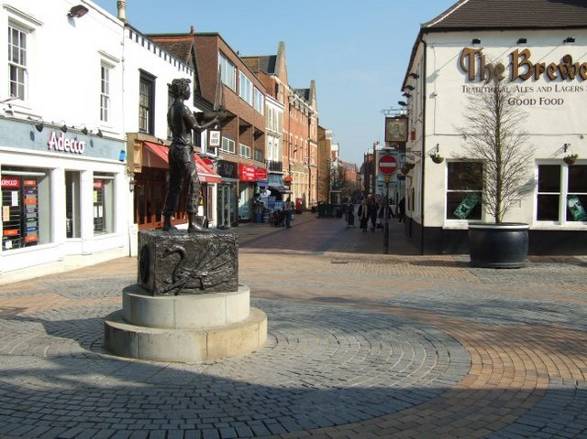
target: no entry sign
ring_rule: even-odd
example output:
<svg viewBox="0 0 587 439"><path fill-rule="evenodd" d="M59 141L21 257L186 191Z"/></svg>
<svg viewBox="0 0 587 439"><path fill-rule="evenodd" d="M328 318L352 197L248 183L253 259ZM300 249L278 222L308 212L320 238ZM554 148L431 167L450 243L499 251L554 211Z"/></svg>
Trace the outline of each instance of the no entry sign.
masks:
<svg viewBox="0 0 587 439"><path fill-rule="evenodd" d="M382 174L387 175L392 175L396 172L398 164L394 156L390 155L385 155L380 157L379 164L379 169Z"/></svg>

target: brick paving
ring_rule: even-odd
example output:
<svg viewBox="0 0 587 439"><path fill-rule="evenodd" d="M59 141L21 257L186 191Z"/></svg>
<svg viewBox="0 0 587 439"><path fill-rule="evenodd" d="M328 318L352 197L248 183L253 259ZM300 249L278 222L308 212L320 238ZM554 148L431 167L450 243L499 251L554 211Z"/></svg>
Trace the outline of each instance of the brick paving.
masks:
<svg viewBox="0 0 587 439"><path fill-rule="evenodd" d="M269 341L263 349L246 357L208 364L190 365L129 361L110 356L102 350L102 318L121 306L120 290L135 279L136 260L127 258L60 275L0 287L0 438L227 438L250 437L377 438L399 437L586 438L587 434L587 258L535 258L528 268L512 271L469 269L465 257L421 257L403 240L396 224L392 233L396 255L380 255L381 232L365 234L334 219L317 220L305 213L290 231L252 224L236 230L241 237L241 281L251 286L254 305L266 311L269 318Z"/></svg>

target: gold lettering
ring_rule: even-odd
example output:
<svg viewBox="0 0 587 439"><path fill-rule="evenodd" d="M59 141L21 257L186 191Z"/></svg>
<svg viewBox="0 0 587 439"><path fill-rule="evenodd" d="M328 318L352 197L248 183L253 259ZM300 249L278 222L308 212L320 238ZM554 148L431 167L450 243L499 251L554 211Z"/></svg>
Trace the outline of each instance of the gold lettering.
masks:
<svg viewBox="0 0 587 439"><path fill-rule="evenodd" d="M553 63L552 63L547 66L547 77L551 80L556 80L557 78L557 65Z"/></svg>
<svg viewBox="0 0 587 439"><path fill-rule="evenodd" d="M533 65L529 60L531 53L529 49L525 49L521 51L517 50L511 53L512 75L512 81L519 79L525 81L529 79L533 76L534 72ZM521 67L526 69L524 73L520 73Z"/></svg>
<svg viewBox="0 0 587 439"><path fill-rule="evenodd" d="M534 78L537 80L539 80L546 70L546 64L542 62L543 63L539 63L535 64L534 71Z"/></svg>
<svg viewBox="0 0 587 439"><path fill-rule="evenodd" d="M468 79L473 82L476 78L476 59L477 55L481 53L480 49L463 48L459 62L461 69L468 74Z"/></svg>

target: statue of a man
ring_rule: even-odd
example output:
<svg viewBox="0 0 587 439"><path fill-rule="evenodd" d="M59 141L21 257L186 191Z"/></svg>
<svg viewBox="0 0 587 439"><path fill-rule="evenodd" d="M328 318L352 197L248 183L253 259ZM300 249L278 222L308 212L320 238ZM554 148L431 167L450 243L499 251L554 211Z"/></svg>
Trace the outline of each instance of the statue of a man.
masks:
<svg viewBox="0 0 587 439"><path fill-rule="evenodd" d="M218 123L218 117L202 125L198 123L194 115L183 101L190 98L191 92L190 79L173 79L170 92L174 100L168 111L167 118L172 135L172 143L169 149L169 184L163 213L164 219L163 230L168 231L175 229L171 224L171 218L177 210L182 186L184 182L188 184L188 196L186 208L189 222L188 232L202 231L202 226L196 222L200 195L200 185L193 155L192 130L201 131L213 125Z"/></svg>

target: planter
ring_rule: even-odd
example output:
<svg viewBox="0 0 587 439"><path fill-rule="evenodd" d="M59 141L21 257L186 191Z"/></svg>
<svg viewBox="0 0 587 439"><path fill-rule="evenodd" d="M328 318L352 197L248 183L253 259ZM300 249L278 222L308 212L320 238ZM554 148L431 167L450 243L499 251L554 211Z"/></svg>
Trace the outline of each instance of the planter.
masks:
<svg viewBox="0 0 587 439"><path fill-rule="evenodd" d="M470 265L474 267L493 268L521 268L526 266L528 262L528 231L529 227L527 224L515 223L489 224L484 223L482 224L470 224L468 233L469 237L469 249L471 261Z"/></svg>
<svg viewBox="0 0 587 439"><path fill-rule="evenodd" d="M444 157L440 156L437 154L431 156L432 161L436 164L440 164L443 163L444 159Z"/></svg>
<svg viewBox="0 0 587 439"><path fill-rule="evenodd" d="M577 153L572 155L569 155L564 157L563 159L565 163L569 165L573 165L576 161L578 157Z"/></svg>

